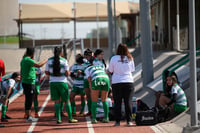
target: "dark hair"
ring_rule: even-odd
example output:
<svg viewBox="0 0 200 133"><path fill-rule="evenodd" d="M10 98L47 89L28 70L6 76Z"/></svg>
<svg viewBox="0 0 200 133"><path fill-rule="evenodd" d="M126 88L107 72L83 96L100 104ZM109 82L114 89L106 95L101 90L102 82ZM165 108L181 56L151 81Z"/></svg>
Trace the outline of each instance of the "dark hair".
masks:
<svg viewBox="0 0 200 133"><path fill-rule="evenodd" d="M178 85L178 83L177 79L175 75L171 74L170 76L172 79L173 84L177 83Z"/></svg>
<svg viewBox="0 0 200 133"><path fill-rule="evenodd" d="M62 49L58 47L55 47L54 50L54 54L53 67L53 76L61 76L61 75L60 68L61 70L60 63L60 57L59 57L61 53Z"/></svg>
<svg viewBox="0 0 200 133"><path fill-rule="evenodd" d="M116 54L121 56L121 61L123 62L124 57L127 56L129 60L132 60L133 58L129 51L128 50L128 46L127 48L126 44L121 44L123 43L119 44L117 49Z"/></svg>
<svg viewBox="0 0 200 133"><path fill-rule="evenodd" d="M105 52L101 49L97 49L94 54L95 58L96 57L103 52Z"/></svg>
<svg viewBox="0 0 200 133"><path fill-rule="evenodd" d="M27 48L25 53L23 57L23 58L27 56L31 56L29 57L33 58L35 50L34 48Z"/></svg>
<svg viewBox="0 0 200 133"><path fill-rule="evenodd" d="M83 55L81 54L77 54L76 57L76 62L81 64L84 63L83 59L84 59Z"/></svg>
<svg viewBox="0 0 200 133"><path fill-rule="evenodd" d="M14 72L11 77L11 79L14 79L20 75L18 72Z"/></svg>
<svg viewBox="0 0 200 133"><path fill-rule="evenodd" d="M88 49L85 50L84 53L85 56L92 56L92 50L88 48Z"/></svg>
<svg viewBox="0 0 200 133"><path fill-rule="evenodd" d="M67 58L67 54L66 49L66 45L63 45L63 56L66 60Z"/></svg>

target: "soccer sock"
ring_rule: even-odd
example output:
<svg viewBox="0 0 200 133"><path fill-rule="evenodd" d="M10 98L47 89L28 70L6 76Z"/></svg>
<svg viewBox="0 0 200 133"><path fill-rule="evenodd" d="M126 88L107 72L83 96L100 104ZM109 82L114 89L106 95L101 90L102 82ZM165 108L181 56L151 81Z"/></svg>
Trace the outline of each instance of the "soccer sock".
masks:
<svg viewBox="0 0 200 133"><path fill-rule="evenodd" d="M72 101L71 103L72 113L75 114L76 114L76 108L75 101Z"/></svg>
<svg viewBox="0 0 200 133"><path fill-rule="evenodd" d="M65 108L68 115L69 119L72 119L72 112L70 102L66 102L65 104Z"/></svg>
<svg viewBox="0 0 200 133"><path fill-rule="evenodd" d="M92 102L92 106L91 110L92 114L92 119L96 119L96 115L97 107L97 102Z"/></svg>
<svg viewBox="0 0 200 133"><path fill-rule="evenodd" d="M34 107L35 113L38 113L38 100L34 100Z"/></svg>
<svg viewBox="0 0 200 133"><path fill-rule="evenodd" d="M61 112L63 112L64 106L64 102L62 100L60 103L60 108Z"/></svg>
<svg viewBox="0 0 200 133"><path fill-rule="evenodd" d="M7 109L7 106L5 105L2 106L2 111L1 118L5 118Z"/></svg>
<svg viewBox="0 0 200 133"><path fill-rule="evenodd" d="M91 98L88 98L87 100L88 112L91 112L91 105L92 101Z"/></svg>
<svg viewBox="0 0 200 133"><path fill-rule="evenodd" d="M56 116L57 120L61 120L60 107L60 103L56 103L54 104Z"/></svg>
<svg viewBox="0 0 200 133"><path fill-rule="evenodd" d="M81 101L81 108L80 113L83 113L84 111L85 104L85 100L83 101Z"/></svg>
<svg viewBox="0 0 200 133"><path fill-rule="evenodd" d="M103 104L104 114L104 118L107 119L109 118L109 106L107 101L104 101Z"/></svg>

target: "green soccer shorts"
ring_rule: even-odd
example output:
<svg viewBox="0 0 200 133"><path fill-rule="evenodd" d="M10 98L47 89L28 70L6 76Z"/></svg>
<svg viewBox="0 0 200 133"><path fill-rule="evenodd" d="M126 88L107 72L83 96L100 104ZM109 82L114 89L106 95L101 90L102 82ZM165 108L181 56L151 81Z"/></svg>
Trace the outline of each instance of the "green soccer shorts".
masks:
<svg viewBox="0 0 200 133"><path fill-rule="evenodd" d="M101 90L105 91L109 91L110 87L110 82L108 78L100 77L98 78L97 78L94 80L92 80L92 84L91 85L93 90L98 90L103 91Z"/></svg>
<svg viewBox="0 0 200 133"><path fill-rule="evenodd" d="M187 108L187 106L181 105L179 105L175 103L173 107L175 112L178 113L180 113L186 110Z"/></svg>
<svg viewBox="0 0 200 133"><path fill-rule="evenodd" d="M50 90L51 100L53 101L60 100L60 97L63 102L68 101L69 101L69 92L67 83L61 82L51 82L50 85Z"/></svg>
<svg viewBox="0 0 200 133"><path fill-rule="evenodd" d="M73 92L77 95L81 94L79 95L85 95L85 93L84 88L74 87L73 85L73 89L70 91Z"/></svg>

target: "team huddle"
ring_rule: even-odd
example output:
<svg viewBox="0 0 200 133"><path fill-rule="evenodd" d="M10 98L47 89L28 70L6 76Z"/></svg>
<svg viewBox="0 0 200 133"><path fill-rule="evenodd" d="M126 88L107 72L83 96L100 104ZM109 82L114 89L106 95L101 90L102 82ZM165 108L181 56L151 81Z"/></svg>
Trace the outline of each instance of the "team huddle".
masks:
<svg viewBox="0 0 200 133"><path fill-rule="evenodd" d="M105 62L103 58L104 54L104 50L98 49L93 53L91 49L86 49L83 54L77 54L75 59L75 63L70 67L67 60L63 57L62 48L58 47L54 47L54 56L37 63L33 58L34 56L34 48L27 48L26 52L21 62L21 81L25 96L25 113L24 117L28 123L34 121L34 119L31 115L31 111L32 103L34 100L35 117L39 117L38 114L38 103L37 98L39 93L38 86L38 78L40 74L39 68L45 65L45 75L49 77L49 81L50 91L51 100L54 101L55 114L58 124L62 122L61 116L63 115L63 111L64 107L68 115L68 123L75 123L79 121L72 117L79 116L92 116L92 123L97 123L97 117L95 117L99 115L97 108L101 105L101 110L103 119L101 120L104 124L109 122L109 107L112 106L112 101L108 98L108 94L111 90L110 80L109 75L115 71L114 65L111 64L110 72L107 71ZM131 120L131 112L130 101L134 88L132 84L133 82L132 74L128 74L124 80L124 84L128 90L126 95L122 95L115 91L117 97L114 96L115 106L117 108L119 108L119 104L123 98L125 103L126 108L127 120L127 124L132 125ZM132 56L131 57L126 44L120 44L118 52L121 52L117 56L123 65L122 70L127 65L125 72L129 73L133 72L135 68ZM81 98L81 105L80 112L76 113L76 109L75 96L80 94ZM73 80L73 87L69 93L68 80L69 75ZM113 76L116 83L123 81L114 72ZM87 103L88 113L84 112L85 104ZM118 112L122 109L114 109ZM122 59L119 55L123 54ZM119 71L119 76L122 71L124 70ZM118 95L121 95L119 99ZM101 104L98 104L100 100ZM117 122L119 123L119 119Z"/></svg>
<svg viewBox="0 0 200 133"><path fill-rule="evenodd" d="M119 44L116 53L110 60L108 70L106 69L106 65L103 57L105 52L101 49L97 49L94 53L91 49L86 49L83 54L77 54L75 58L75 64L69 66L67 59L63 58L62 47L55 47L53 56L40 62L34 61L34 48L27 48L20 64L20 74L16 72L13 73L10 78L4 80L1 84L1 96L0 101L2 104L1 122L7 122L10 117L6 115L10 96L12 95L13 89L16 83L21 81L25 98L25 112L24 117L27 122L33 122L39 117L38 112L38 96L40 93L40 79L42 72L41 67L45 65L44 73L48 77L49 81L50 93L51 99L54 103L55 115L57 124L63 123L62 122L61 116L65 116L63 112L64 106L68 116L68 123L75 123L79 121L73 117L91 116L91 123L96 124L99 116L102 118L100 122L107 123L110 121L109 116L109 108L112 107L112 101L109 97L110 91L112 95L114 103L114 118L115 122L114 126L120 126L120 122L122 117L122 100L125 108L125 117L127 125L129 126L133 125L132 120L132 115L131 102L134 92L134 81L132 73L135 71L135 66L133 57L129 52L126 44ZM168 89L165 93L158 93L156 99L156 103L155 107L160 105L174 111L180 113L187 109L187 100L184 91L179 87L177 78L172 75L166 78L167 83L166 85ZM75 96L80 94L81 100L81 105L80 112L77 114ZM73 81L73 86L69 92L68 80L69 76ZM34 103L35 118L32 117L31 113L32 103ZM85 112L86 102L88 110L89 111ZM167 92L169 92L170 96L167 96Z"/></svg>
<svg viewBox="0 0 200 133"><path fill-rule="evenodd" d="M54 47L54 56L44 60L40 62L37 62L33 59L34 55L34 48L27 48L24 56L20 63L21 67L20 73L15 73L9 78L3 82L3 90L1 95L4 96L3 101L1 121L4 122L8 122L9 116L6 115L9 97L10 97L14 88L15 84L21 80L24 96L25 94L25 113L24 118L26 118L26 122L33 122L35 119L31 115L31 111L32 103L34 103L35 118L39 118L38 111L38 96L40 93L40 88L39 84L40 78L42 72L40 67L46 64L45 69L45 74L49 77L49 81L51 100L55 102L55 115L57 119L58 124L62 122L61 117L63 114L64 105L68 116L68 121L71 123L75 123L79 121L72 118L75 116L79 116L92 115L92 123L97 123L96 116L97 103L99 96L103 104L104 113L104 117L103 122L109 122L108 114L109 112L109 107L106 99L110 88L110 81L105 69L106 66L103 60L103 50L99 49L95 50L95 57L90 49L85 50L84 55L80 54L76 54L76 60L75 64L70 67L67 60L63 56L62 52L62 48L58 47ZM80 113L76 114L76 109L75 98L76 94L81 96L81 106ZM69 75L73 80L73 86L70 92L69 91L68 83L67 78ZM89 113L85 114L84 110L86 103L85 98L85 94L87 99L88 112Z"/></svg>

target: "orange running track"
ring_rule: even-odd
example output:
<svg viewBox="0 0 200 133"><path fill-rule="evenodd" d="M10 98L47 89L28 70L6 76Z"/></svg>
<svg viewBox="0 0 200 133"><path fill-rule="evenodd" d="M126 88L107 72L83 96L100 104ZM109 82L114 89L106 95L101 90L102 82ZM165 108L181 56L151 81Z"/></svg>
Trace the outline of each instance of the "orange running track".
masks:
<svg viewBox="0 0 200 133"><path fill-rule="evenodd" d="M42 93L38 96L39 102L40 117L37 122L31 123L26 123L24 118L24 95L22 95L10 104L9 105L7 113L8 117L9 116L13 118L11 120L10 118L8 123L4 123L5 127L1 127L0 129L0 133L32 133L30 132L37 133L57 133L55 132L63 133L67 133L65 132L72 133L120 133L154 133L150 126L136 126L128 127L127 128L125 120L121 122L121 126L117 127L114 127L114 121L110 121L109 123L103 123L99 122L96 124L91 124L90 119L90 117L74 117L80 121L77 123L68 123L68 118L66 117L62 117L62 124L58 124L56 123L56 119L54 116L54 102L50 100L49 92L50 91L46 90L40 92ZM80 101L79 96L76 97L77 101L77 106L80 106ZM34 111L32 107L32 114L34 117ZM78 111L80 107L77 107Z"/></svg>

